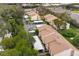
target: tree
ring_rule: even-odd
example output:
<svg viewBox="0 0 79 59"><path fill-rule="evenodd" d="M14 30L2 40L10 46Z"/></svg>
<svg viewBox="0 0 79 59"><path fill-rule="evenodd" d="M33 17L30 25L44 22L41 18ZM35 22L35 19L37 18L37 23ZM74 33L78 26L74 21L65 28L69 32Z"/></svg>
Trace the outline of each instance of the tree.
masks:
<svg viewBox="0 0 79 59"><path fill-rule="evenodd" d="M24 12L21 6L20 5L16 6L18 5L14 6L11 7L13 8L3 9L3 10L1 14L1 15L6 22L11 18L16 19L14 20L18 23L16 24L19 24L23 25L22 19Z"/></svg>
<svg viewBox="0 0 79 59"><path fill-rule="evenodd" d="M35 31L36 35L39 35L39 32L37 28Z"/></svg>
<svg viewBox="0 0 79 59"><path fill-rule="evenodd" d="M30 36L28 35L27 35L26 31L23 29L21 29L18 33L18 34L21 38L26 39ZM28 40L29 40L29 39L28 38Z"/></svg>
<svg viewBox="0 0 79 59"><path fill-rule="evenodd" d="M79 36L76 36L72 41L72 42L75 46L79 48Z"/></svg>
<svg viewBox="0 0 79 59"><path fill-rule="evenodd" d="M4 49L10 49L14 47L13 39L11 38L6 38L8 37L5 38L2 40L1 45L2 45Z"/></svg>
<svg viewBox="0 0 79 59"><path fill-rule="evenodd" d="M33 48L33 46L34 42L35 44L35 39L33 38L31 34L27 35L29 36L29 42Z"/></svg>
<svg viewBox="0 0 79 59"><path fill-rule="evenodd" d="M19 56L20 55L20 51L19 51L15 49L7 49L9 50L5 50L5 51L0 53L0 56Z"/></svg>
<svg viewBox="0 0 79 59"><path fill-rule="evenodd" d="M37 51L33 49L32 44L30 43L34 42L31 40L34 40L31 38L33 37L29 35L27 31L24 30L23 25L22 19L23 15L23 11L20 9L16 7L14 7L11 9L3 10L2 14L1 15L5 21L8 27L9 25L10 27L11 28L7 27L10 32L12 33L12 37L10 38L4 38L1 43L1 44L5 50L2 54L1 52L1 55L9 55L7 56L12 55L18 55L22 56L27 55L37 55ZM33 42L29 42L31 41ZM8 49L8 50L7 51L7 49ZM10 50L10 51L9 52L9 50ZM13 52L13 53L12 54L12 52Z"/></svg>
<svg viewBox="0 0 79 59"><path fill-rule="evenodd" d="M6 25L2 24L0 24L0 35L4 37L4 36L6 33L7 28Z"/></svg>
<svg viewBox="0 0 79 59"><path fill-rule="evenodd" d="M54 22L58 29L60 29L62 25L63 26L64 26L65 29L66 23L66 22L60 19L55 19Z"/></svg>
<svg viewBox="0 0 79 59"><path fill-rule="evenodd" d="M21 52L21 56L26 56L37 55L37 51L35 51L32 47L31 49L31 44L29 44L29 42L25 39L21 39L21 41L19 41L16 47L17 50Z"/></svg>

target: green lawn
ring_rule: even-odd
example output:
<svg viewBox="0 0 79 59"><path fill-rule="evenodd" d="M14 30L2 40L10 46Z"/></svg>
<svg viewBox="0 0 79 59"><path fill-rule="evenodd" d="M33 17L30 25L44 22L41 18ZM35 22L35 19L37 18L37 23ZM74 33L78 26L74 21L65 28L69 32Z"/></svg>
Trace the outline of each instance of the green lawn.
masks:
<svg viewBox="0 0 79 59"><path fill-rule="evenodd" d="M79 13L79 10L74 10L71 12L75 13Z"/></svg>
<svg viewBox="0 0 79 59"><path fill-rule="evenodd" d="M71 26L71 28L67 30L59 30L59 33L63 35L70 43L79 49L79 28L77 28L73 26Z"/></svg>

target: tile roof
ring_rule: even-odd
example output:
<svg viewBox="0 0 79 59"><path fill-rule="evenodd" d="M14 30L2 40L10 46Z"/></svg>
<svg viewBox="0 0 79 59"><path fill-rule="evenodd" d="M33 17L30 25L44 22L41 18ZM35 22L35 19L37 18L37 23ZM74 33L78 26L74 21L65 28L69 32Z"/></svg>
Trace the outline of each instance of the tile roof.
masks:
<svg viewBox="0 0 79 59"><path fill-rule="evenodd" d="M58 18L53 15L49 14L46 15L44 17L47 22L50 22Z"/></svg>
<svg viewBox="0 0 79 59"><path fill-rule="evenodd" d="M40 19L40 17L38 13L35 12L37 11L29 11L25 13L33 19L31 20L35 20Z"/></svg>
<svg viewBox="0 0 79 59"><path fill-rule="evenodd" d="M71 49L69 48L77 50L73 45L69 43L66 39L55 30L50 26L46 25L44 25L36 29L40 30L39 31L39 35L41 36L41 40L42 40L44 44L46 44L47 49L50 51L52 52L50 53L56 54L67 49Z"/></svg>
<svg viewBox="0 0 79 59"><path fill-rule="evenodd" d="M25 14L28 14L29 16L33 16L38 14L34 11L30 11Z"/></svg>
<svg viewBox="0 0 79 59"><path fill-rule="evenodd" d="M67 49L65 46L60 43L59 43L55 41L49 44L50 49L49 47L50 52L53 52L51 53L56 54L62 52L62 51Z"/></svg>

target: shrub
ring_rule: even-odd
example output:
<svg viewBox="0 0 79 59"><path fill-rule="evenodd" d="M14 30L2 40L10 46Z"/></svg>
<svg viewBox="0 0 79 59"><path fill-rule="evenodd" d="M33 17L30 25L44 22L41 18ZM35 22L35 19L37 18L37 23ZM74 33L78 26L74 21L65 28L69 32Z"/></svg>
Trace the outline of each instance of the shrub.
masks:
<svg viewBox="0 0 79 59"><path fill-rule="evenodd" d="M76 34L73 29L70 29L66 30L61 30L60 32L63 36L71 38L69 37L75 37Z"/></svg>
<svg viewBox="0 0 79 59"><path fill-rule="evenodd" d="M4 38L1 43L1 45L2 45L4 49L9 49L14 48L14 45L13 38Z"/></svg>
<svg viewBox="0 0 79 59"><path fill-rule="evenodd" d="M72 42L75 46L79 46L79 36L76 36L73 40L73 42Z"/></svg>
<svg viewBox="0 0 79 59"><path fill-rule="evenodd" d="M35 31L36 35L39 35L39 32L37 28Z"/></svg>

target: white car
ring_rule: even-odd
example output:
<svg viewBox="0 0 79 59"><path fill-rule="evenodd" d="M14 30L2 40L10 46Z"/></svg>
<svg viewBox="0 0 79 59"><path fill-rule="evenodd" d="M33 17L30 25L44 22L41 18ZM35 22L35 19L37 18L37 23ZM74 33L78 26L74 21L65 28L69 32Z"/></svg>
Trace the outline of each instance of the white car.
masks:
<svg viewBox="0 0 79 59"><path fill-rule="evenodd" d="M43 24L43 21L41 20L36 20L38 21L33 21L33 24Z"/></svg>

